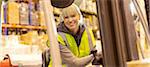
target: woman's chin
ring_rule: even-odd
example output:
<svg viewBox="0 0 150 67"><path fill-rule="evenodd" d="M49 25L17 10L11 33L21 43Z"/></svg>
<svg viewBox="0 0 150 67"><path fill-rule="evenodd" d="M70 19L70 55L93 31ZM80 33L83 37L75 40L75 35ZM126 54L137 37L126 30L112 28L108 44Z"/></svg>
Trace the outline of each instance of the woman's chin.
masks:
<svg viewBox="0 0 150 67"><path fill-rule="evenodd" d="M70 27L70 30L75 30L77 28L75 27Z"/></svg>

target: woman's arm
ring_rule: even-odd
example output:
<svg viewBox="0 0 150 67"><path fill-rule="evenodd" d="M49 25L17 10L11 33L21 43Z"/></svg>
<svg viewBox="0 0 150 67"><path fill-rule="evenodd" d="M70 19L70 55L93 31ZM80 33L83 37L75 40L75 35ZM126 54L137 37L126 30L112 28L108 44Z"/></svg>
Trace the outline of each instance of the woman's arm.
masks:
<svg viewBox="0 0 150 67"><path fill-rule="evenodd" d="M69 65L71 65L71 67L82 67L90 63L93 58L94 58L93 54L80 58L79 58L74 55L73 54L69 49L65 46L60 45L60 51L62 59L62 61L68 64Z"/></svg>

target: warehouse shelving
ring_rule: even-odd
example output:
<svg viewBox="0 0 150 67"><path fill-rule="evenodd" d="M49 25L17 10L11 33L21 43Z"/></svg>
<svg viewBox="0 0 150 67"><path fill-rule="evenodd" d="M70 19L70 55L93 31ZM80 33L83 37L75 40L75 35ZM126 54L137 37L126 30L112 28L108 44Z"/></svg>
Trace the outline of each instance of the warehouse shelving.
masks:
<svg viewBox="0 0 150 67"><path fill-rule="evenodd" d="M2 24L2 28L20 28L33 29L46 29L46 26L38 26L26 25L22 25L10 24Z"/></svg>

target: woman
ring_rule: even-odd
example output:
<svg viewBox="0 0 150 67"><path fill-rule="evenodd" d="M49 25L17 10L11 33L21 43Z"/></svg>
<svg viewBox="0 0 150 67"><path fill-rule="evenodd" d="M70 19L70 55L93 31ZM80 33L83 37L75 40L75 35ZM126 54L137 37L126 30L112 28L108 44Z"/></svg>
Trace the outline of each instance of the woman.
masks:
<svg viewBox="0 0 150 67"><path fill-rule="evenodd" d="M61 14L63 21L59 24L57 28L58 36L58 41L60 45L60 51L62 60L62 64L65 64L65 66L70 67L83 67L89 63L94 59L94 55L96 54L91 54L91 50L92 52L95 45L95 41L92 31L85 26L82 21L82 16L80 11L78 7L74 4L72 4L72 5L63 9L62 10L62 14ZM52 62L50 60L49 67L51 67ZM94 52L96 52L95 50Z"/></svg>

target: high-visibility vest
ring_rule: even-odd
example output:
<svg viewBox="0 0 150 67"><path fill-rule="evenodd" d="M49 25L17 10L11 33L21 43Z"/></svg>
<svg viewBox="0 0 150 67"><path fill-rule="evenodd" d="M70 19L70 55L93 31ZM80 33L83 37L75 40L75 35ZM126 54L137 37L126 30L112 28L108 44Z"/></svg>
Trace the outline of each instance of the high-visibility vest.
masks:
<svg viewBox="0 0 150 67"><path fill-rule="evenodd" d="M91 53L90 52L93 48L93 46L94 48L96 44L95 39L93 33L90 29L86 29L83 33L81 39L81 41L79 47L78 47L76 42L73 36L69 34L61 32L58 32L58 34L59 34L57 38L61 45L66 46L67 46L68 50L69 48L70 50L76 57L80 58L81 57L87 56ZM52 64L50 61L49 67L51 67L51 63Z"/></svg>

